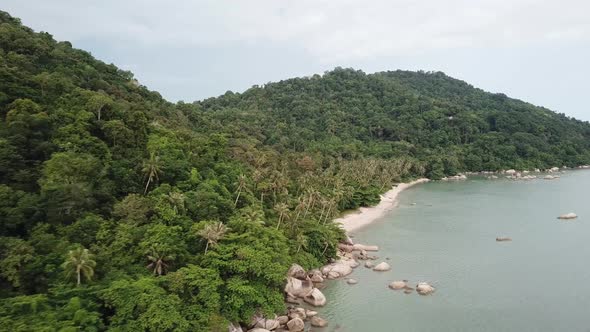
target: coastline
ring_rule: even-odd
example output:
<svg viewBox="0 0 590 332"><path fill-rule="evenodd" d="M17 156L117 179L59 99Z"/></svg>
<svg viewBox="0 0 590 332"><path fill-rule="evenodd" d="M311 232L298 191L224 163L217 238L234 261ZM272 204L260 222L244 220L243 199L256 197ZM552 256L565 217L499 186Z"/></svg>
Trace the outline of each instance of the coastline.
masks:
<svg viewBox="0 0 590 332"><path fill-rule="evenodd" d="M381 200L377 205L370 207L362 207L355 211L333 220L334 222L340 224L340 227L348 234L368 225L372 223L397 205L397 196L403 191L413 186L430 181L428 178L422 178L406 183L401 183L396 186L382 195L381 196Z"/></svg>

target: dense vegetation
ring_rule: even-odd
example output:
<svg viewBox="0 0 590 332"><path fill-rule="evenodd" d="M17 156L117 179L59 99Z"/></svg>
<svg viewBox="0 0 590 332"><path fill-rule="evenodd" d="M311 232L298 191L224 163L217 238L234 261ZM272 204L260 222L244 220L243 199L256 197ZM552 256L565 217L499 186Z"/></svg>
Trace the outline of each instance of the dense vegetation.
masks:
<svg viewBox="0 0 590 332"><path fill-rule="evenodd" d="M336 244L344 235L330 220L342 211L376 203L381 193L403 179L424 175L435 178L465 170L544 167L590 163L590 125L502 95L487 93L440 73L388 72L369 75L349 69L339 69L309 78L292 79L197 102L172 104L139 84L130 73L104 63L65 42L56 42L48 33L36 33L6 13L0 12L0 293L0 328L11 331L196 331L225 330L228 321L248 322L255 312L270 313L283 309L282 289L285 272L293 261L312 268L336 256Z"/></svg>

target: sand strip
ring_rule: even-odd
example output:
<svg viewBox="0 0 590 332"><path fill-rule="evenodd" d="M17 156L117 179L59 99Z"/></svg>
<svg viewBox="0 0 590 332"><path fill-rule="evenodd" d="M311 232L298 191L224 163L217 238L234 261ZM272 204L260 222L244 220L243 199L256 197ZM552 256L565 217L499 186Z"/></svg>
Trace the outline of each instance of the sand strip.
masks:
<svg viewBox="0 0 590 332"><path fill-rule="evenodd" d="M382 216L388 211L395 207L397 203L397 196L404 190L418 184L428 182L430 179L423 178L407 183L401 183L381 196L381 200L380 203L372 207L362 207L358 210L349 214L347 214L340 218L335 219L333 222L340 223L342 228L348 233L355 231L371 223Z"/></svg>

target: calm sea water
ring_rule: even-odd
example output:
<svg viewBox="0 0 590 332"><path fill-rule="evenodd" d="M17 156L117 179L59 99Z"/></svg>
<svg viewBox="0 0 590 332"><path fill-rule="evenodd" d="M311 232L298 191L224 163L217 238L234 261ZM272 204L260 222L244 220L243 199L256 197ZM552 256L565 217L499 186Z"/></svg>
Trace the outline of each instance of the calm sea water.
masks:
<svg viewBox="0 0 590 332"><path fill-rule="evenodd" d="M557 180L510 181L475 178L460 182L435 182L411 188L400 195L399 206L388 215L354 234L356 242L380 245L379 260L392 264L392 271L377 273L360 265L351 276L360 282L349 286L343 279L332 282L323 290L329 302L319 313L331 322L325 331L590 331L590 171L569 171ZM431 282L438 290L429 297L389 290L387 286L392 280L409 279L412 285L420 281ZM580 217L573 221L562 221L555 218L566 212L576 212ZM511 237L513 242L496 242L495 238L501 236Z"/></svg>

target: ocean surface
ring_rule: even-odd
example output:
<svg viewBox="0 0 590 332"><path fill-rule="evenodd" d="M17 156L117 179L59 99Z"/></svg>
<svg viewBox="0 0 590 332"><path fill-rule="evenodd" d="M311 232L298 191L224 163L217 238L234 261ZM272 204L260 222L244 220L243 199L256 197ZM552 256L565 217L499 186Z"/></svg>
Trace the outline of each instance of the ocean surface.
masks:
<svg viewBox="0 0 590 332"><path fill-rule="evenodd" d="M590 331L590 170L568 171L556 180L511 181L507 179L489 180L478 177L456 182L436 182L415 186L400 194L398 207L379 220L353 234L355 242L380 245L377 262L386 261L393 267L390 272L375 272L361 265L349 276L358 280L358 285L349 285L343 280L330 281L323 291L328 300L327 305L319 310L321 316L329 320L329 326L317 331ZM436 286L436 292L428 297L389 290L390 281L408 279L412 286L423 280ZM556 216L574 211L580 218L570 221L557 220ZM512 242L496 242L496 237L511 237Z"/></svg>

